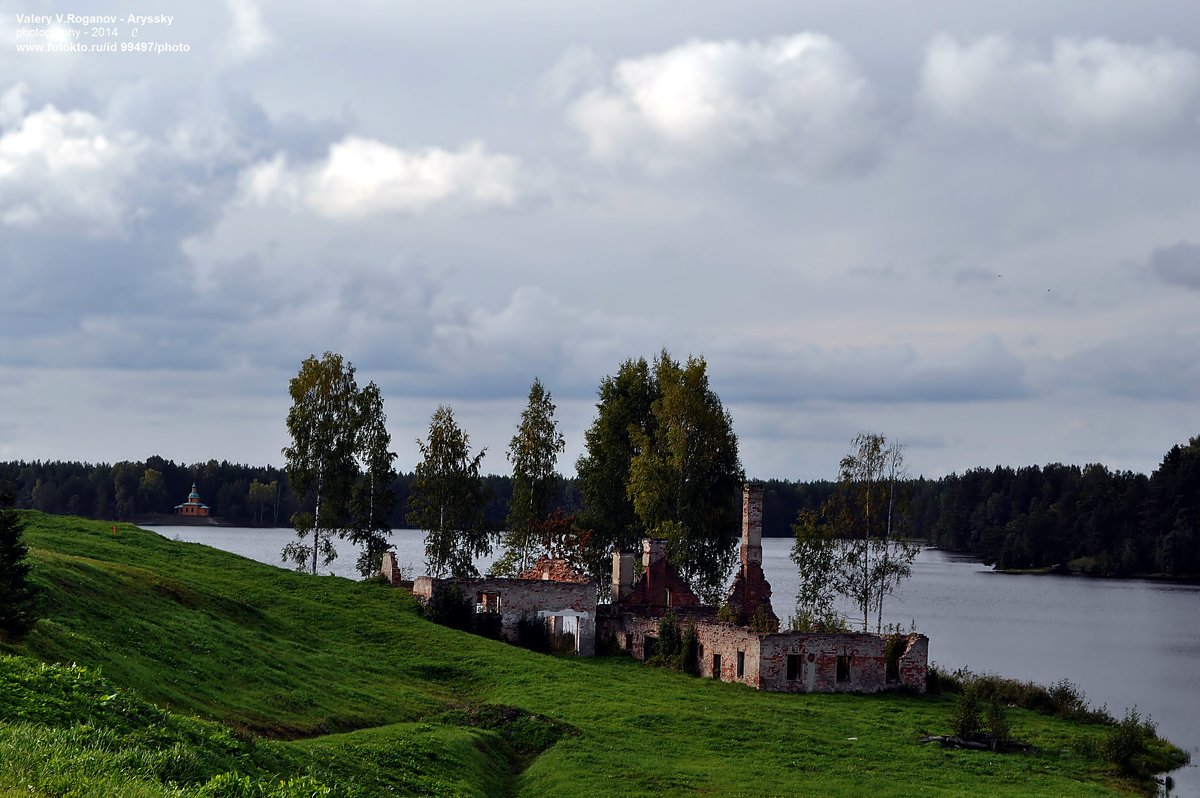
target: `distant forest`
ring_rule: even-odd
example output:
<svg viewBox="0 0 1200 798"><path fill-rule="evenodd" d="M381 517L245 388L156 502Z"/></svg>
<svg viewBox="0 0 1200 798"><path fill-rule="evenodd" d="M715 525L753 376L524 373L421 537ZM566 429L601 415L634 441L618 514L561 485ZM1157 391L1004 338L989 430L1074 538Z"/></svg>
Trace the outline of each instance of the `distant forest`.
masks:
<svg viewBox="0 0 1200 798"><path fill-rule="evenodd" d="M947 550L969 554L1004 569L1060 568L1100 575L1156 574L1174 577L1200 577L1200 436L1170 449L1152 475L1112 471L1099 464L980 468L934 480L918 478L904 483L900 533ZM193 483L215 516L234 526L286 526L301 504L289 488L284 470L216 461L184 466L154 455L143 462L92 464L77 462L0 462L0 477L14 484L18 507L109 520L142 520L169 513L186 499ZM764 492L764 535L791 537L791 525L800 509L816 509L837 490L835 482L768 480ZM484 516L491 529L501 529L508 511L513 485L510 477L491 475L484 478L491 496ZM403 528L412 474L400 474L393 485L398 498L391 525ZM574 478L560 482L556 504L569 513L580 510L581 498Z"/></svg>

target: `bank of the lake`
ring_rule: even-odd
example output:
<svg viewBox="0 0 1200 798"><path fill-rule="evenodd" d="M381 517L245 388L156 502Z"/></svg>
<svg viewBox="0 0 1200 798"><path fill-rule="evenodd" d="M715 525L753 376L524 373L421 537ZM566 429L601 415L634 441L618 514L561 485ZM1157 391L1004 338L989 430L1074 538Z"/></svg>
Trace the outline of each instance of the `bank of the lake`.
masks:
<svg viewBox="0 0 1200 798"><path fill-rule="evenodd" d="M1173 774L1179 785L1178 795L1200 795L1200 667L1200 586L1169 582L1000 574L966 556L926 548L914 562L914 574L886 604L885 622L907 629L913 624L930 638L930 659L948 670L966 668L1049 685L1064 678L1080 686L1095 706L1105 705L1117 717L1133 706L1156 722L1164 736L1192 753L1193 764ZM288 530L158 528L162 535L201 542L268 563L283 565L278 552L294 535ZM763 542L765 572L772 585L775 613L785 619L792 613L799 580L789 556L790 540L766 537ZM394 530L390 539L400 563L421 574L424 565L423 536L419 530ZM321 571L354 578L354 553L342 542L343 555ZM485 571L492 558L480 558L475 565Z"/></svg>
<svg viewBox="0 0 1200 798"><path fill-rule="evenodd" d="M301 575L122 525L114 538L108 524L28 513L36 581L44 587L46 614L19 652L27 657L97 666L103 679L62 669L44 674L1 662L18 689L0 689L0 700L27 701L0 723L0 794L56 794L64 783L87 795L232 795L231 779L269 795L325 794L277 791L278 779L315 779L338 795L619 795L722 794L1098 796L1125 792L1109 766L1078 753L1102 739L1106 730L1012 710L1012 732L1044 749L1041 754L1005 756L921 746L919 736L948 728L953 701L946 697L769 694L654 669L622 657L582 659L543 656L431 624L417 615L410 595L380 584ZM181 715L160 716L140 703L138 696ZM197 728L185 719L193 712L220 724Z"/></svg>

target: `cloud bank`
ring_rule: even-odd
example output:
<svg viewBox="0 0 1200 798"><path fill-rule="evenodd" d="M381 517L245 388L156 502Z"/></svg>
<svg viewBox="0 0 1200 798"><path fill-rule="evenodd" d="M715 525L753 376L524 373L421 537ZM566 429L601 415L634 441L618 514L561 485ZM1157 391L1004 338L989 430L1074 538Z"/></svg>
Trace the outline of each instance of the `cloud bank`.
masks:
<svg viewBox="0 0 1200 798"><path fill-rule="evenodd" d="M823 34L806 33L760 41L692 41L659 53L619 61L612 69L607 84L590 89L569 106L569 119L585 139L590 156L604 162L632 161L658 173L724 160L745 159L764 161L778 170L820 176L859 171L873 160L876 144L876 106L873 89L857 63L837 41Z"/></svg>

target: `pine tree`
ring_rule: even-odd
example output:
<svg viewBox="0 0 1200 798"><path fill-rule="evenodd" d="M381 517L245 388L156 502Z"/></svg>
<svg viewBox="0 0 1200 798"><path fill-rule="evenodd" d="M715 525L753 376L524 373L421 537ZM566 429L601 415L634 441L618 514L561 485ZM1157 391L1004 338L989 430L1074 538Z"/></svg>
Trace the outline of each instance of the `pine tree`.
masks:
<svg viewBox="0 0 1200 798"><path fill-rule="evenodd" d="M565 438L559 431L554 417L555 407L550 394L536 377L530 388L527 405L517 432L511 440L507 455L513 466L513 494L507 519L508 529L504 536L505 553L495 567L497 572L516 575L532 565L534 552L540 543L537 529L548 513L559 478L555 470L559 454L565 450Z"/></svg>
<svg viewBox="0 0 1200 798"><path fill-rule="evenodd" d="M10 641L21 640L36 622L36 593L28 578L30 567L26 559L27 549L22 539L25 524L23 518L13 507L13 494L6 484L0 487L0 638Z"/></svg>
<svg viewBox="0 0 1200 798"><path fill-rule="evenodd" d="M434 577L478 575L471 559L491 553L491 543L484 527L483 510L487 496L484 484L479 475L480 465L486 450L482 450L472 457L469 450L469 438L454 420L452 408L440 405L432 417L427 441L417 441L424 458L417 466L408 504L410 509L406 519L409 524L427 531L425 544L428 572Z"/></svg>

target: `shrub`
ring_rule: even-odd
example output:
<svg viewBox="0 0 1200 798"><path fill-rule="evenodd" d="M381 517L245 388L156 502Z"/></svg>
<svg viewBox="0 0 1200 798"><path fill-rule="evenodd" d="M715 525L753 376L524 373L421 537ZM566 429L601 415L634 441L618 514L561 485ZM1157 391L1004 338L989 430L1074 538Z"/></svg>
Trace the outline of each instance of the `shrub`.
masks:
<svg viewBox="0 0 1200 798"><path fill-rule="evenodd" d="M969 688L960 693L954 708L951 721L951 727L955 736L968 741L981 735L982 725L981 715L977 693L974 689Z"/></svg>
<svg viewBox="0 0 1200 798"><path fill-rule="evenodd" d="M963 692L965 683L970 677L970 673L962 669L951 672L940 667L935 663L931 663L927 669L926 687L929 694L936 695L944 693L949 694L958 694Z"/></svg>
<svg viewBox="0 0 1200 798"><path fill-rule="evenodd" d="M473 631L478 635L492 639L498 640L502 639L502 616L498 613L475 613L473 620Z"/></svg>
<svg viewBox="0 0 1200 798"><path fill-rule="evenodd" d="M1136 707L1129 709L1123 719L1116 724L1102 746L1102 752L1105 759L1119 767L1126 775L1139 775L1145 771L1148 744L1155 739L1156 726L1149 720L1142 721Z"/></svg>
<svg viewBox="0 0 1200 798"><path fill-rule="evenodd" d="M423 612L427 618L442 625L461 630L469 630L473 627L475 613L474 608L458 586L454 584L443 584L432 592L431 598L424 606Z"/></svg>
<svg viewBox="0 0 1200 798"><path fill-rule="evenodd" d="M760 604L756 609L751 619L749 624L752 630L756 632L771 632L775 630L768 614L765 605Z"/></svg>
<svg viewBox="0 0 1200 798"><path fill-rule="evenodd" d="M814 613L806 609L798 608L797 614L791 617L788 624L790 630L795 632L844 633L850 631L844 617L833 611L825 613Z"/></svg>
<svg viewBox="0 0 1200 798"><path fill-rule="evenodd" d="M1002 744L1009 741L1011 737L1011 732L1005 706L997 696L993 696L988 706L987 719L987 728L993 744Z"/></svg>
<svg viewBox="0 0 1200 798"><path fill-rule="evenodd" d="M518 621L516 627L516 645L531 650L541 652L549 652L550 637L545 619L537 615L524 614Z"/></svg>
<svg viewBox="0 0 1200 798"><path fill-rule="evenodd" d="M682 669L683 649L683 638L680 631L677 616L673 611L669 611L659 618L657 640L653 656L649 659L651 663L660 667L666 667L678 670Z"/></svg>

